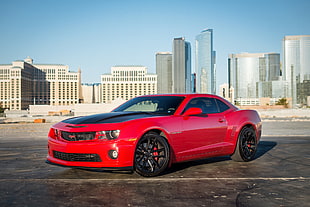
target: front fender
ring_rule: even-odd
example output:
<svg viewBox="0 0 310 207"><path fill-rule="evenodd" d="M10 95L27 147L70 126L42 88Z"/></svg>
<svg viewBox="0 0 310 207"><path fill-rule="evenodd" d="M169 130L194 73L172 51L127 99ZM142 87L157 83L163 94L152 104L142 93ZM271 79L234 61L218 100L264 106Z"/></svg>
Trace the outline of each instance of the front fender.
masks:
<svg viewBox="0 0 310 207"><path fill-rule="evenodd" d="M150 131L156 131L164 133L164 134L168 141L169 142L172 138L174 134L179 134L177 133L181 131L181 125L178 120L180 119L180 118L173 116L169 116L171 117L160 117L149 119L139 120L131 121L133 122L127 124L123 129L125 133L129 135L131 139L136 139L136 142L145 134Z"/></svg>

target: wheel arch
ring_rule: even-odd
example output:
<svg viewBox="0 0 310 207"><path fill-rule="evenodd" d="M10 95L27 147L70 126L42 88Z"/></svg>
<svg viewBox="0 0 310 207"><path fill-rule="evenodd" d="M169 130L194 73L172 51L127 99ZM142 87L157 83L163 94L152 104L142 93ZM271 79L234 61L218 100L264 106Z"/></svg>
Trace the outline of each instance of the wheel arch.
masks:
<svg viewBox="0 0 310 207"><path fill-rule="evenodd" d="M257 137L257 130L255 124L251 123L248 123L241 126L240 126L239 130L236 134L236 137L234 150L232 154L230 155L233 160L238 161L249 161L253 159L254 159L255 154L259 140L260 137ZM253 150L251 151L255 153L253 153L250 157L246 157L243 151L242 149L241 151L240 138L241 138L240 136L243 131L243 130L247 130L246 133L249 130L253 130L255 138L256 141L254 142L255 148L254 152ZM250 147L252 150L253 149L251 145ZM247 137L246 140L248 140ZM248 145L247 143L246 145ZM249 129L246 129L247 128ZM244 141L244 138L243 139ZM243 147L242 148L243 150Z"/></svg>
<svg viewBox="0 0 310 207"><path fill-rule="evenodd" d="M148 133L154 132L155 133L156 133L165 138L169 145L170 145L168 135L169 134L162 129L158 128L150 128L145 130L144 130L138 138L137 141L139 141L142 137Z"/></svg>
<svg viewBox="0 0 310 207"><path fill-rule="evenodd" d="M234 112L234 113L233 117L230 117L232 121L231 122L234 126L235 130L233 132L234 136L233 137L233 142L237 142L239 134L244 127L252 127L254 130L256 135L257 141L258 142L261 136L262 126L261 120L257 111L253 110L241 110Z"/></svg>
<svg viewBox="0 0 310 207"><path fill-rule="evenodd" d="M170 160L168 166L169 168L174 163L176 158L175 159L175 155L173 147L170 142L169 136L168 132L167 132L164 130L160 128L151 128L146 130L138 137L138 138L136 142L135 147L136 148L138 144L140 139L145 135L148 133L153 132L158 134L163 137L164 137L167 142L168 146L170 150Z"/></svg>
<svg viewBox="0 0 310 207"><path fill-rule="evenodd" d="M238 137L243 128L248 127L249 127L253 128L256 133L257 133L257 128L255 124L250 122L245 122L247 123L240 124L239 127L237 127L234 139L235 144L238 140Z"/></svg>
<svg viewBox="0 0 310 207"><path fill-rule="evenodd" d="M238 132L239 134L241 130L245 127L252 127L256 132L256 128L255 124L251 123L245 123L245 124L241 126L239 132Z"/></svg>
<svg viewBox="0 0 310 207"><path fill-rule="evenodd" d="M168 151L167 155L168 159L167 158L166 164L164 164L165 167L160 170L159 174L161 174L168 166L168 168L171 166L173 153L172 152L172 148L170 144L164 131L160 129L156 128L152 128L154 129L149 129L144 131L138 138L135 145L135 152L140 142L143 142L144 138L144 136L151 133L156 134L157 137L158 135L158 139L160 139L166 143L160 142L164 145L161 146L166 146L166 148ZM136 166L136 162L135 157L136 151L134 154L133 163L134 167L133 167L136 172L141 175L141 169L138 169ZM150 176L155 176L153 175L143 175L149 177ZM158 175L157 173L156 175Z"/></svg>
<svg viewBox="0 0 310 207"><path fill-rule="evenodd" d="M163 130L158 128L150 128L152 129L145 130L138 138L136 144L137 145L140 139L144 136L149 133L153 133L152 132L157 134L165 138L170 149L171 151L171 147L172 148L170 143L169 140L169 139L167 134L168 133Z"/></svg>
<svg viewBox="0 0 310 207"><path fill-rule="evenodd" d="M258 141L259 143L260 136L259 134L259 138L257 133L258 133L257 127L255 123L247 122L240 124L239 125L236 129L234 139L233 137L233 142L235 146L234 148L234 152L236 150L239 134L241 133L242 129L246 127L250 127L253 128L256 134L257 143Z"/></svg>

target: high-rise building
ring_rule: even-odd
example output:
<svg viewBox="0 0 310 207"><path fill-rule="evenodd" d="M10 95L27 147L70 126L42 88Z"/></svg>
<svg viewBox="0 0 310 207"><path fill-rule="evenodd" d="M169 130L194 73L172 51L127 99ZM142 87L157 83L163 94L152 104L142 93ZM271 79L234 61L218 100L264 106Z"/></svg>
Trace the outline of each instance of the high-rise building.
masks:
<svg viewBox="0 0 310 207"><path fill-rule="evenodd" d="M67 105L79 103L81 96L80 86L81 84L81 71L77 72L70 72L68 66L60 64L33 64L33 60L29 57L23 61L20 60L11 62L13 64L5 64L0 65L0 100L2 107L12 110L24 110L29 108L29 105Z"/></svg>
<svg viewBox="0 0 310 207"><path fill-rule="evenodd" d="M158 93L163 94L168 93L172 93L172 53L168 52L158 52L156 55L156 72L158 76L157 81L158 88L157 89Z"/></svg>
<svg viewBox="0 0 310 207"><path fill-rule="evenodd" d="M107 74L101 75L102 95L102 103L110 103L114 100L121 98L120 99L128 100L137 96L144 95L153 94L157 93L157 74L147 74L147 68L143 66L138 66L130 65L128 66L115 66L111 68L111 74Z"/></svg>
<svg viewBox="0 0 310 207"><path fill-rule="evenodd" d="M175 93L190 93L192 92L191 85L191 46L189 42L185 41L185 40L184 36L180 38L174 38L173 42L172 63L172 92Z"/></svg>
<svg viewBox="0 0 310 207"><path fill-rule="evenodd" d="M90 84L82 84L81 88L82 90L82 103L88 103L86 104L97 103L101 103L101 84L99 83L92 83Z"/></svg>
<svg viewBox="0 0 310 207"><path fill-rule="evenodd" d="M244 103L248 105L255 105L259 104L259 98L265 97L276 98L280 98L287 97L284 90L285 86L285 82L282 81L280 75L280 54L276 53L243 53L239 54L230 54L228 61L228 74L229 90L234 92L229 96L233 96L236 100L231 100L241 104Z"/></svg>
<svg viewBox="0 0 310 207"><path fill-rule="evenodd" d="M196 93L196 73L192 73L191 78L191 91L192 93Z"/></svg>
<svg viewBox="0 0 310 207"><path fill-rule="evenodd" d="M196 92L201 93L217 94L216 93L216 69L215 64L216 54L214 50L213 52L213 30L211 29L205 29L207 30L203 30L200 34L196 36L196 58L195 62L196 82Z"/></svg>
<svg viewBox="0 0 310 207"><path fill-rule="evenodd" d="M296 106L297 103L303 105L307 103L307 97L310 96L309 86L310 76L310 35L296 35L294 36L285 36L283 40L283 78L289 82L289 94L292 98L293 106Z"/></svg>
<svg viewBox="0 0 310 207"><path fill-rule="evenodd" d="M93 89L94 93L93 91L94 96L93 101L94 99L94 103L102 103L102 94L101 83L97 83L93 84Z"/></svg>

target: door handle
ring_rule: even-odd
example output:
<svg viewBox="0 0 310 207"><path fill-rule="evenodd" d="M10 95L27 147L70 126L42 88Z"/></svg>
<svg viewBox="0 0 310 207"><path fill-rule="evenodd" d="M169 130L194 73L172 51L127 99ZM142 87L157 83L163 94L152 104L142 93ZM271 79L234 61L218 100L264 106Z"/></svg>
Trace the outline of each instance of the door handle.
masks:
<svg viewBox="0 0 310 207"><path fill-rule="evenodd" d="M219 118L218 122L222 123L226 121L225 119Z"/></svg>

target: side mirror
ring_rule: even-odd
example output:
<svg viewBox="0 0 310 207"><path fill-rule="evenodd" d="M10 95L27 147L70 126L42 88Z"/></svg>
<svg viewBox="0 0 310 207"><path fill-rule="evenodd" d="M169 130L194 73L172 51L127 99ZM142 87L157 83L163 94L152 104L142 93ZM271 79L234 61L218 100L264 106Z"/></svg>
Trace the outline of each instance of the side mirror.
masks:
<svg viewBox="0 0 310 207"><path fill-rule="evenodd" d="M187 116L196 115L202 114L202 109L200 108L193 107L188 109L184 112L183 116Z"/></svg>

